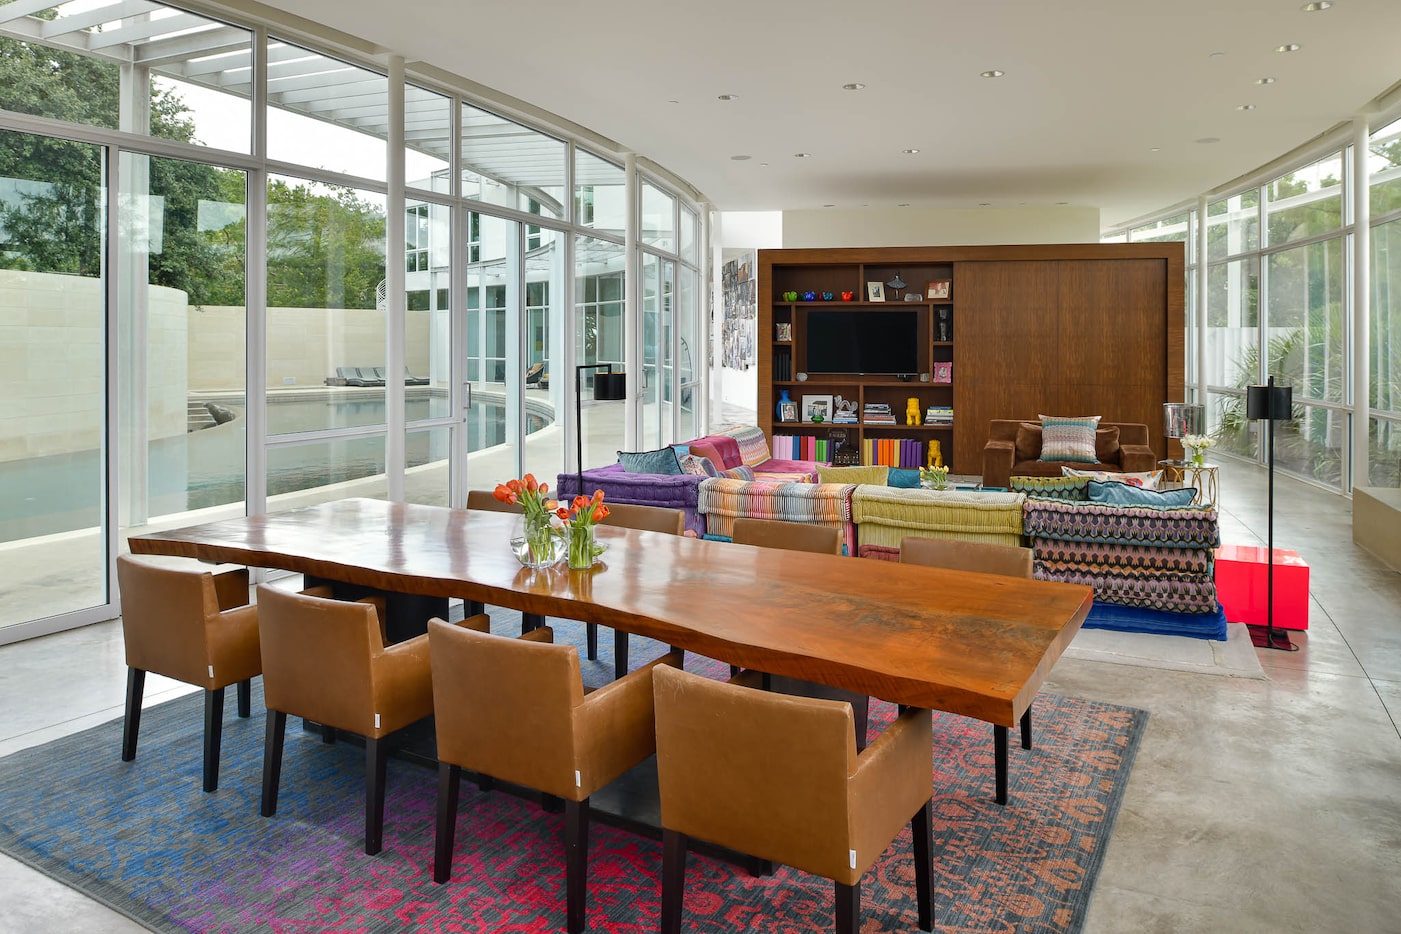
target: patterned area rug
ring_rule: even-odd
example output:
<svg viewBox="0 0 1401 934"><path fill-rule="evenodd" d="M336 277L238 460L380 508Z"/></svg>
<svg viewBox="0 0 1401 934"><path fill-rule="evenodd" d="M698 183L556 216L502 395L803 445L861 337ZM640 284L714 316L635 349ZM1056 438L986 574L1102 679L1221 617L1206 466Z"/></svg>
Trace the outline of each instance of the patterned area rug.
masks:
<svg viewBox="0 0 1401 934"><path fill-rule="evenodd" d="M328 745L289 722L278 814L269 820L258 816L264 720L257 680L252 719L236 720L228 693L219 791L208 796L200 791L202 697L191 694L144 712L137 761L120 762L120 719L0 760L0 849L157 931L402 931L547 932L564 928L562 817L503 791L483 792L464 780L452 881L440 887L431 882L436 772L407 762L390 762L384 849L376 858L362 854L363 750L346 742ZM1076 932L1081 927L1148 714L1130 708L1043 694L1034 705L1035 748L1028 753L1012 743L1008 807L993 803L992 730L987 724L935 713L933 760L935 920L939 932ZM815 932L832 930L832 884L784 866L762 879L729 864L692 853L689 861L684 930L709 932ZM660 902L660 843L597 823L591 828L587 925L593 932L656 931ZM914 931L917 924L908 826L862 883L862 932ZM605 682L612 663L605 655L585 674L590 683ZM872 702L873 732L894 716L890 704ZM723 667L697 659L687 666L718 677ZM645 640L634 640L633 660L652 658Z"/></svg>

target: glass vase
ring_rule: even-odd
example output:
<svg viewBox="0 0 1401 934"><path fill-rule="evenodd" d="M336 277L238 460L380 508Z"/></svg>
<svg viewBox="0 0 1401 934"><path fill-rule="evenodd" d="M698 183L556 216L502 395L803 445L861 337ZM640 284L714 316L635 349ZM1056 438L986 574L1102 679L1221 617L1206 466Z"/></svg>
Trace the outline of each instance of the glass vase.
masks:
<svg viewBox="0 0 1401 934"><path fill-rule="evenodd" d="M510 540L512 551L523 566L533 568L543 568L554 564L559 560L560 545L547 515L541 516L523 515L518 518Z"/></svg>
<svg viewBox="0 0 1401 934"><path fill-rule="evenodd" d="M595 542L594 526L572 523L566 526L563 536L566 544L566 557L569 569L589 569L604 549Z"/></svg>

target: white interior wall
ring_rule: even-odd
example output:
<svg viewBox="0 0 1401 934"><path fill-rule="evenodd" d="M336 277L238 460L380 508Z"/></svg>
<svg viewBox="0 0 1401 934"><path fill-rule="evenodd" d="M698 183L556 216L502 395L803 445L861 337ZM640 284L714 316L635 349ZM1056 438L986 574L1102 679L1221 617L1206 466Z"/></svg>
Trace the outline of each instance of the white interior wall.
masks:
<svg viewBox="0 0 1401 934"><path fill-rule="evenodd" d="M1026 244L1035 243L1098 243L1100 238L1100 213L1097 207L1060 206L1050 207L949 209L945 210L912 208L854 210L826 209L783 212L781 226L783 248L809 248Z"/></svg>
<svg viewBox="0 0 1401 934"><path fill-rule="evenodd" d="M783 244L783 214L779 212L724 212L717 214L712 235L712 268L716 274L712 276L712 308L710 341L712 349L711 388L711 423L718 426L724 423L723 408L725 403L752 409L757 399L757 367L742 371L720 366L720 339L724 305L720 272L724 262L745 251L782 248Z"/></svg>

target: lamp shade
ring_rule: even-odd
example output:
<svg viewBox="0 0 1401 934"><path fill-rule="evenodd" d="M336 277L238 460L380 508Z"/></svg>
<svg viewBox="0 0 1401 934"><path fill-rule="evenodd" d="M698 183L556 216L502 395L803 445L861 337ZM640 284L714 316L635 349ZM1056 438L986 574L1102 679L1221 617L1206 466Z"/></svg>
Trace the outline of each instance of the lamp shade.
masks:
<svg viewBox="0 0 1401 934"><path fill-rule="evenodd" d="M1181 438L1188 435L1203 434L1205 430L1205 407L1199 404L1179 403L1166 403L1163 407L1163 429L1165 437L1174 438Z"/></svg>
<svg viewBox="0 0 1401 934"><path fill-rule="evenodd" d="M1288 420L1291 416L1292 404L1292 387L1284 387L1276 386L1272 383L1264 386L1251 386L1247 388L1246 415L1248 419Z"/></svg>
<svg viewBox="0 0 1401 934"><path fill-rule="evenodd" d="M593 399L600 401L618 401L626 398L625 379L625 373L604 372L594 374L594 388Z"/></svg>

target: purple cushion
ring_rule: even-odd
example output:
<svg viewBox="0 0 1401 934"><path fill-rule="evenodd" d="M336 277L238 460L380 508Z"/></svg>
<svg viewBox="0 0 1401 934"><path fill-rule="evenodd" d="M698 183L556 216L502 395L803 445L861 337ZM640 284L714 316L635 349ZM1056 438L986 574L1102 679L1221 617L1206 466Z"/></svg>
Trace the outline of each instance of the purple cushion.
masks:
<svg viewBox="0 0 1401 934"><path fill-rule="evenodd" d="M592 495L596 489L603 489L606 502L682 509L686 515L686 527L700 535L704 533L704 522L696 510L698 487L708 477L682 474L673 475L639 474L627 473L619 463L608 466L588 469L583 472L583 490L579 488L578 479L574 473L558 473L555 492L558 499L566 501L577 495Z"/></svg>

